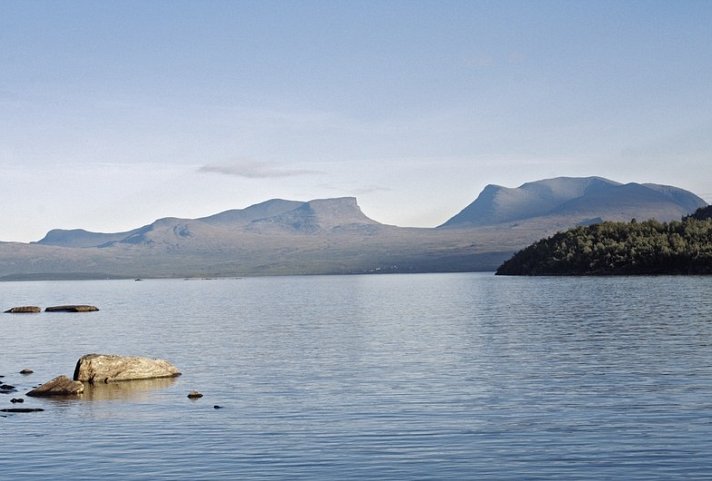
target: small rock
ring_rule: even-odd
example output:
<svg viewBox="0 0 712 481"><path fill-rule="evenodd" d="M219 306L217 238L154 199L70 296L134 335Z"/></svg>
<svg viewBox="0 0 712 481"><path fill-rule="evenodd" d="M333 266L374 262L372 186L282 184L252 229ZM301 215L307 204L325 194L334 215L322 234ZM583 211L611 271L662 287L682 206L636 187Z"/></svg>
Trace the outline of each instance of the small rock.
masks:
<svg viewBox="0 0 712 481"><path fill-rule="evenodd" d="M214 405L213 408L216 409L221 409L224 407L219 405Z"/></svg>
<svg viewBox="0 0 712 481"><path fill-rule="evenodd" d="M24 399L22 398L12 398L10 402L14 404L17 403L24 403Z"/></svg>
<svg viewBox="0 0 712 481"><path fill-rule="evenodd" d="M0 393L2 393L6 394L11 392L15 392L16 390L15 386L14 386L6 384L4 385L0 385Z"/></svg>
<svg viewBox="0 0 712 481"><path fill-rule="evenodd" d="M191 399L195 399L202 398L203 396L203 394L197 391L193 390L191 391L190 391L187 397Z"/></svg>
<svg viewBox="0 0 712 481"><path fill-rule="evenodd" d="M84 390L84 386L82 382L70 380L67 376L61 375L34 389L27 393L28 396L44 397L49 396L65 396L82 394Z"/></svg>
<svg viewBox="0 0 712 481"><path fill-rule="evenodd" d="M34 371L30 369L22 369L22 370L18 372L23 375L28 375L33 373Z"/></svg>
<svg viewBox="0 0 712 481"><path fill-rule="evenodd" d="M3 312L7 313L37 313L41 312L41 308L37 306L19 306L17 307L13 307Z"/></svg>
<svg viewBox="0 0 712 481"><path fill-rule="evenodd" d="M45 308L45 312L91 312L100 310L97 307L89 305L63 305L59 306L53 306Z"/></svg>

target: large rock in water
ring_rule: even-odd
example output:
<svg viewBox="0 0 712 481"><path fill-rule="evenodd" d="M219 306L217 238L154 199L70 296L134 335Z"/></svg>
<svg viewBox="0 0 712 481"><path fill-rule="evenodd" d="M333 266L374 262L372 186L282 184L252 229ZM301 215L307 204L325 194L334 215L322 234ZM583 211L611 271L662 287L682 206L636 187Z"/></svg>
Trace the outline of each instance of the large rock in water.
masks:
<svg viewBox="0 0 712 481"><path fill-rule="evenodd" d="M45 308L45 312L92 312L100 310L96 306L88 305L63 305L59 306L53 306Z"/></svg>
<svg viewBox="0 0 712 481"><path fill-rule="evenodd" d="M177 376L181 374L176 367L166 360L143 357L96 354L88 354L80 358L76 365L73 377L75 381L94 382L107 382L170 377Z"/></svg>
<svg viewBox="0 0 712 481"><path fill-rule="evenodd" d="M41 397L52 396L61 396L78 395L83 393L84 389L83 383L77 381L73 381L66 376L61 375L28 392L27 396Z"/></svg>

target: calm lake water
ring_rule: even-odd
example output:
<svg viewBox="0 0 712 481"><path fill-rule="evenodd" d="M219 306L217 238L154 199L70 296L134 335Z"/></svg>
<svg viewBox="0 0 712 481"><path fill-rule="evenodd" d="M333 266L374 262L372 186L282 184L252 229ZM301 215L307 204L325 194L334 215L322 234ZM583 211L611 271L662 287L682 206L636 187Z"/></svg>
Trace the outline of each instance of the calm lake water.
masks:
<svg viewBox="0 0 712 481"><path fill-rule="evenodd" d="M0 407L12 407L10 399L57 375L71 375L78 357L93 352L166 357L184 372L175 380L111 385L74 400L27 399L22 406L45 408L43 413L1 414L0 478L91 480L113 476L116 480L235 479L279 480L551 479L711 479L712 464L712 277L570 278L502 278L487 274L439 274L227 279L0 283L0 307L86 303L99 306L100 313L0 314L1 335L0 373L21 392L0 397ZM206 396L193 402L185 396L194 388ZM17 374L24 367L36 371L28 377Z"/></svg>

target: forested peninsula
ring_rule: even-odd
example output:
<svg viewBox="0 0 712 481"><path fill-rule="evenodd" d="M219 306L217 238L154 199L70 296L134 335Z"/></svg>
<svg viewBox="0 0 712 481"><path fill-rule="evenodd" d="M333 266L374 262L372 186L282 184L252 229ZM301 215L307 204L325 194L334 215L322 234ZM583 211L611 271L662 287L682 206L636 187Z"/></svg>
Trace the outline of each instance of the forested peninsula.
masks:
<svg viewBox="0 0 712 481"><path fill-rule="evenodd" d="M712 274L712 206L707 206L678 221L660 222L653 220L638 222L634 219L629 222L604 222L593 225L576 227L539 241L520 251L498 268L495 274L500 275L687 275Z"/></svg>

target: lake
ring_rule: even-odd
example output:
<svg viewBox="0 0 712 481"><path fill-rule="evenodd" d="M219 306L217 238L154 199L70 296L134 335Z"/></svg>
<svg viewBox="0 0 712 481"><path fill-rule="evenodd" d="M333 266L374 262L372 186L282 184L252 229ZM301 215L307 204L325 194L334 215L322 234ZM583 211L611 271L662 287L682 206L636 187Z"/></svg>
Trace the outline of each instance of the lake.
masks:
<svg viewBox="0 0 712 481"><path fill-rule="evenodd" d="M13 407L9 400L62 373L71 376L78 357L92 352L161 357L175 363L184 374L176 379L109 385L76 399L53 400L28 397L22 406L44 408L43 412L1 415L0 475L6 479L94 480L110 476L120 480L233 479L277 480L440 480L711 479L712 463L712 277L520 278L475 274L285 277L201 280L87 281L0 283L0 307L86 303L102 309L93 313L2 314L0 374L21 392L0 395L0 407ZM186 398L193 388L205 394L200 400ZM18 374L23 367L35 370L29 377Z"/></svg>

